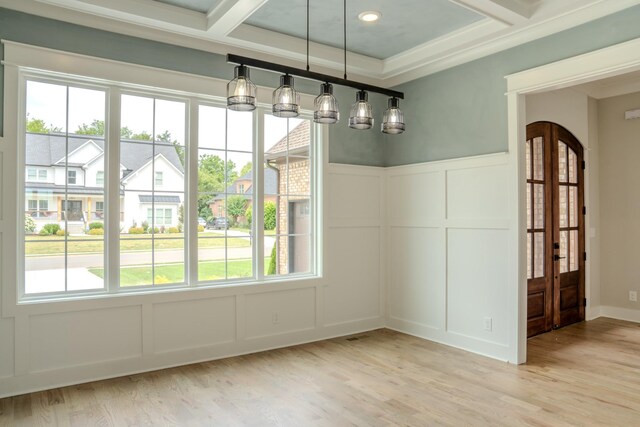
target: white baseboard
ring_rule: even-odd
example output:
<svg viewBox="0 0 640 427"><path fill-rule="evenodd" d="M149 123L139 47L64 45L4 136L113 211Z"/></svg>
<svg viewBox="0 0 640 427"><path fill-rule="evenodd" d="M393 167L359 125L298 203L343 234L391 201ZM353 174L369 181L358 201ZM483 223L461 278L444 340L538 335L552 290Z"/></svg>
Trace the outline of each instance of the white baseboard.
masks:
<svg viewBox="0 0 640 427"><path fill-rule="evenodd" d="M633 322L640 323L640 310L631 309L609 306L599 306L599 317L606 317L621 320L629 321Z"/></svg>

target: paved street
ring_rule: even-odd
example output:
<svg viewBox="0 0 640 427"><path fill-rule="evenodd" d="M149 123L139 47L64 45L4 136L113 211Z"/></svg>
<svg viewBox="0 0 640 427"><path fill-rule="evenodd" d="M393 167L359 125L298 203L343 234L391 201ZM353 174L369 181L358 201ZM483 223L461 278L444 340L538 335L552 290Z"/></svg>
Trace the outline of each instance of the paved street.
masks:
<svg viewBox="0 0 640 427"><path fill-rule="evenodd" d="M64 267L64 257L60 255L48 256L25 257L25 270L30 271L60 269ZM73 254L68 257L68 264L69 268L86 268L103 267L104 256L101 254ZM139 265L150 264L152 259L151 252L145 251L127 252L121 254L120 261L120 266ZM173 250L157 250L155 253L155 263L163 263L184 262L184 251L181 249ZM198 256L200 260L225 260L225 247L218 248L200 248ZM244 259L251 258L252 252L252 247L231 247L227 249L227 259ZM269 255L275 241L275 237L265 237L264 246L265 256ZM229 230L230 234L235 231Z"/></svg>

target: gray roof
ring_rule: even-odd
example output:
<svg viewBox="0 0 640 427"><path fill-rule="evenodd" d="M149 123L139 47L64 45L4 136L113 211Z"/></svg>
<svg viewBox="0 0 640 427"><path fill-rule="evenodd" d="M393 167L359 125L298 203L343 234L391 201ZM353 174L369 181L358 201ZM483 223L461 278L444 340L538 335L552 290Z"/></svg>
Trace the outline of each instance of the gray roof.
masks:
<svg viewBox="0 0 640 427"><path fill-rule="evenodd" d="M264 181L265 188L264 195L277 195L278 180L277 179L277 171L271 168L265 166L264 170L265 182ZM252 181L253 171L250 170L242 176L236 179L236 181L241 180ZM226 192L228 194L236 194L235 180L234 183L227 187ZM242 194L250 198L253 193L253 184ZM212 201L224 199L224 194L220 194L212 199Z"/></svg>
<svg viewBox="0 0 640 427"><path fill-rule="evenodd" d="M53 166L65 156L67 140L64 134L46 134L26 133L26 154L25 159L27 165L42 166ZM154 152L151 144L122 140L120 144L120 162L127 170L132 172L149 162ZM155 143L155 154L161 154L183 174L184 168L172 143ZM104 150L104 137L100 136L76 135L68 135L68 153L72 152L90 140L94 141L99 148Z"/></svg>
<svg viewBox="0 0 640 427"><path fill-rule="evenodd" d="M177 204L181 202L179 196L156 195L152 197L151 195L139 195L139 201L142 203L175 203Z"/></svg>

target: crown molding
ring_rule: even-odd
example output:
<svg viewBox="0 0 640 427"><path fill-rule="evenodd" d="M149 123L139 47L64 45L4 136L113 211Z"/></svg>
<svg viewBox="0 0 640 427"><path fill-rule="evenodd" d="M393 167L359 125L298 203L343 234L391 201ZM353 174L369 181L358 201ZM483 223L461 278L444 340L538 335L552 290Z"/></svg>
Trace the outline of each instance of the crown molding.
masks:
<svg viewBox="0 0 640 427"><path fill-rule="evenodd" d="M252 57L300 68L306 63L306 42L302 39L247 25L241 22L268 0L225 0L206 14L195 12L149 0L7 0L3 0L3 7L99 29L220 54L230 53ZM350 77L373 85L391 87L562 31L638 4L640 0L541 0L533 5L522 0L449 0L487 15L496 14L495 10L524 17L531 15L528 19L491 17L434 40L382 60L349 52L347 62ZM312 42L310 60L314 71L334 75L341 75L344 67L341 49ZM511 26L500 21L517 22Z"/></svg>

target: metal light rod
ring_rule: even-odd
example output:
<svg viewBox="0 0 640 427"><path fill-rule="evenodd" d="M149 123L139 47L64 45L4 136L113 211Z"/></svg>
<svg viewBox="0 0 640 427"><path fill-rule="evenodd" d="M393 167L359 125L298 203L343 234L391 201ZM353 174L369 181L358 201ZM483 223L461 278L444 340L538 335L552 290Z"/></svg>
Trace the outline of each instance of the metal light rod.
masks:
<svg viewBox="0 0 640 427"><path fill-rule="evenodd" d="M227 62L262 69L279 73L292 75L304 78L309 79L336 84L370 92L373 92L400 99L404 99L404 93L363 83L336 77L329 75L269 62L227 53Z"/></svg>

